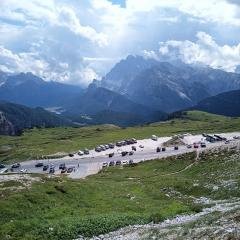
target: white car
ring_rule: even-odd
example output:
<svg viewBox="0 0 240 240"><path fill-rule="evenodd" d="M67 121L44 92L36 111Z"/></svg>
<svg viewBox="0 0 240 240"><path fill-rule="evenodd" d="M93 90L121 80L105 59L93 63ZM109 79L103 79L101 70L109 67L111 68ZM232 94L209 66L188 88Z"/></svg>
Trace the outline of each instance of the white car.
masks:
<svg viewBox="0 0 240 240"><path fill-rule="evenodd" d="M127 160L123 160L122 163L122 165L127 165L128 163L128 161Z"/></svg>
<svg viewBox="0 0 240 240"><path fill-rule="evenodd" d="M103 169L104 168L108 167L108 163L106 162L105 161L102 165Z"/></svg>
<svg viewBox="0 0 240 240"><path fill-rule="evenodd" d="M27 169L22 169L21 168L20 173L27 173Z"/></svg>
<svg viewBox="0 0 240 240"><path fill-rule="evenodd" d="M84 152L83 151L79 151L78 154L79 156L83 156L84 154Z"/></svg>
<svg viewBox="0 0 240 240"><path fill-rule="evenodd" d="M151 139L154 141L158 141L158 137L156 135L152 135Z"/></svg>

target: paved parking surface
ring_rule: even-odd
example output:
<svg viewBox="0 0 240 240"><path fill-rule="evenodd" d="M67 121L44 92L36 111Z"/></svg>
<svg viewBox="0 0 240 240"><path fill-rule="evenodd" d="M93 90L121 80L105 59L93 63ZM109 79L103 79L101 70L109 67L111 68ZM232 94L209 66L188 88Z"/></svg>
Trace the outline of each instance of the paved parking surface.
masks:
<svg viewBox="0 0 240 240"><path fill-rule="evenodd" d="M98 153L91 149L89 155L79 156L76 154L72 157L66 157L57 159L41 160L34 160L22 162L20 168L13 170L19 173L22 169L26 169L27 173L48 173L49 169L45 172L44 172L42 167L37 168L35 165L36 163L41 162L45 165L53 165L55 168L55 174L61 174L61 170L59 170L59 164L65 163L67 168L72 167L75 169L69 174L69 177L74 178L84 178L89 175L95 174L101 170L104 162L116 161L118 160L123 161L127 161L132 160L136 163L142 161L156 159L194 151L205 151L209 149L221 147L232 147L236 145L240 146L240 140L234 140L232 136L240 136L240 132L231 133L219 134L224 137L230 140L230 144L225 144L225 142L208 143L202 135L187 135L183 137L183 142L187 144L193 144L194 142L205 141L206 143L206 148L201 149L187 148L186 145L180 146L178 150L174 150L173 147L168 147L165 152L161 152L157 153L155 149L159 146L161 147L164 142L168 141L172 137L166 137L158 138L158 141L154 141L150 139L138 140L138 144L129 145L120 147L116 147L113 149L109 149L105 151ZM131 146L136 146L137 150L132 156L127 155L123 157L121 155L121 151L131 151ZM114 156L111 158L108 157L108 154L114 152ZM139 148L139 145L143 145L145 148ZM12 166L8 166L9 168Z"/></svg>

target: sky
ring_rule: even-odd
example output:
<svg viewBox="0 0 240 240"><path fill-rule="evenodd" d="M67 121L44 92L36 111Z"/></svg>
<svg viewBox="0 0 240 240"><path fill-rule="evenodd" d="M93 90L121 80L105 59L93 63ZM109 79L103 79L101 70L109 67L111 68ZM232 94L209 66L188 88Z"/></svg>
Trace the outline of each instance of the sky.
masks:
<svg viewBox="0 0 240 240"><path fill-rule="evenodd" d="M47 80L52 80L61 82L86 86L94 79L101 79L116 63L130 54L135 55L141 55L146 58L163 59L178 59L188 64L199 63L232 72L240 65L240 0L111 0L0 0L0 70L11 73L24 72L31 72Z"/></svg>

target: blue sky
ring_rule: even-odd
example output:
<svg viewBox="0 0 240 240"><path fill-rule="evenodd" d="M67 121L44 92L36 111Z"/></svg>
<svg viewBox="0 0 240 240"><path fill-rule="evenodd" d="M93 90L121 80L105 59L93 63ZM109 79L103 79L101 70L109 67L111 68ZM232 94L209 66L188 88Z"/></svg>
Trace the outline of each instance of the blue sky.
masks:
<svg viewBox="0 0 240 240"><path fill-rule="evenodd" d="M126 0L112 0L110 1L114 4L117 4L121 6L121 7L125 7L126 2L124 1Z"/></svg>
<svg viewBox="0 0 240 240"><path fill-rule="evenodd" d="M0 0L0 70L8 72L31 72L45 79L87 86L94 78L99 79L110 70L113 65L130 54L141 55L146 58L165 59L179 59L188 64L199 63L233 72L240 63L240 5L238 0L203 0L199 1L191 0L100 0L49 0L45 1L39 0Z"/></svg>

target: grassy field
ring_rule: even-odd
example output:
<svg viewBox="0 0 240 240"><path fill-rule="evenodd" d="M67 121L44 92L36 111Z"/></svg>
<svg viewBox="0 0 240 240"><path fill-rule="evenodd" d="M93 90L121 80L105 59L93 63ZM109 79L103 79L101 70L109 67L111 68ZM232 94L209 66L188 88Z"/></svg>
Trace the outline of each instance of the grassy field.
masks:
<svg viewBox="0 0 240 240"><path fill-rule="evenodd" d="M21 160L25 160L39 158L51 154L59 153L58 155L85 148L93 148L97 145L134 137L138 139L149 137L153 134L160 136L169 136L173 134L184 133L188 132L192 133L213 132L221 132L240 131L240 118L232 118L205 113L203 112L193 111L188 113L181 119L174 119L169 121L147 125L146 126L132 127L124 129L109 125L101 126L96 126L77 128L60 128L38 129L27 130L22 136L12 137L0 136L0 162L15 162Z"/></svg>
<svg viewBox="0 0 240 240"><path fill-rule="evenodd" d="M33 182L31 188L17 190L19 186L12 181L0 184L0 240L11 239L25 240L36 239L61 240L75 239L78 235L91 236L106 233L126 225L147 223L151 221L158 222L181 213L199 212L203 206L195 203L194 199L204 196L213 199L231 199L235 197L240 198L239 188L240 184L240 158L239 151L233 150L220 152L211 152L200 155L200 159L188 169L179 173L176 172L195 162L195 152L176 157L170 157L163 160L154 160L132 166L109 168L84 180L71 180L63 177L49 178L40 177L41 181Z"/></svg>

